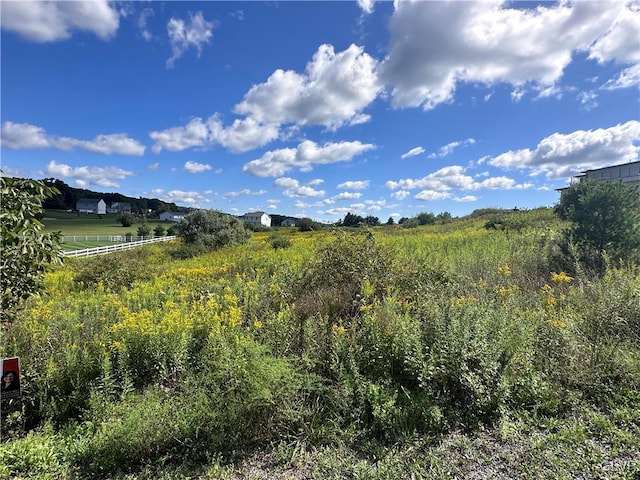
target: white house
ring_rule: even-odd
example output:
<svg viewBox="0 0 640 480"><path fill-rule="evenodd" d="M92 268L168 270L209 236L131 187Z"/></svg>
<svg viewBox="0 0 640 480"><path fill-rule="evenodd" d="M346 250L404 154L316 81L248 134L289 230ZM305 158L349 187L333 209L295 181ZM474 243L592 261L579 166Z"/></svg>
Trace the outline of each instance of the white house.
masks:
<svg viewBox="0 0 640 480"><path fill-rule="evenodd" d="M181 221L185 218L186 214L185 213L177 212L164 212L159 215L159 219L162 221L180 222Z"/></svg>
<svg viewBox="0 0 640 480"><path fill-rule="evenodd" d="M76 208L79 213L106 214L106 202L102 199L89 199L85 198L77 200Z"/></svg>
<svg viewBox="0 0 640 480"><path fill-rule="evenodd" d="M252 212L246 213L241 217L245 225L256 226L271 227L271 217L263 211L259 211L257 212Z"/></svg>
<svg viewBox="0 0 640 480"><path fill-rule="evenodd" d="M281 226L284 227L295 227L297 224L297 220L293 218L287 218L283 220L282 219Z"/></svg>
<svg viewBox="0 0 640 480"><path fill-rule="evenodd" d="M594 169L583 171L582 174L572 178L572 184L590 180L600 180L618 182L635 186L640 193L640 161L635 161L611 166L598 169ZM559 189L561 194L569 187Z"/></svg>

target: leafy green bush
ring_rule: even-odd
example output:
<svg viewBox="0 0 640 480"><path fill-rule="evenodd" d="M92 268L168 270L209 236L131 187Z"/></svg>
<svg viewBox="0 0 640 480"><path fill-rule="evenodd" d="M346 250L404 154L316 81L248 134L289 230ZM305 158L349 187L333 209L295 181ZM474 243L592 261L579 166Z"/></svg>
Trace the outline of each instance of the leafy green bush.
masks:
<svg viewBox="0 0 640 480"><path fill-rule="evenodd" d="M224 246L241 244L247 242L250 237L249 233L239 219L230 215L211 210L198 210L189 214L178 224L179 234L187 244L198 244L203 245L210 250L214 250Z"/></svg>
<svg viewBox="0 0 640 480"><path fill-rule="evenodd" d="M275 250L289 248L291 245L291 241L287 238L281 235L273 235L269 238L269 242L271 245Z"/></svg>

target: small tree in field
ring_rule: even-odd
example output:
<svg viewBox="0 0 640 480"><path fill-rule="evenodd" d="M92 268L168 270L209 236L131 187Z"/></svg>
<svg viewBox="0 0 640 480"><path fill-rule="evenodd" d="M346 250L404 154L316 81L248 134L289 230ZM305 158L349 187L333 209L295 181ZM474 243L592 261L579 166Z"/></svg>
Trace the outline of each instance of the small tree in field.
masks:
<svg viewBox="0 0 640 480"><path fill-rule="evenodd" d="M563 194L554 211L561 219L569 221L570 225L565 231L561 241L561 246L565 252L569 251L571 245L577 247L578 260L586 266L600 271L604 268L603 253L613 260L623 259L629 261L637 260L640 255L640 194L636 188L625 184L605 181L584 181L570 187Z"/></svg>
<svg viewBox="0 0 640 480"><path fill-rule="evenodd" d="M156 226L153 231L154 232L154 236L159 237L160 237L164 236L165 232L165 230L163 226L161 225L156 225Z"/></svg>
<svg viewBox="0 0 640 480"><path fill-rule="evenodd" d="M0 319L4 321L10 318L22 301L38 290L42 275L50 266L62 263L59 233L42 233L43 225L36 217L42 213L42 204L45 199L59 193L56 188L45 186L42 182L26 179L0 177L0 224L2 244L0 259L0 284L1 302Z"/></svg>
<svg viewBox="0 0 640 480"><path fill-rule="evenodd" d="M129 213L121 213L117 215L116 220L124 227L131 227L135 221L135 217L133 214Z"/></svg>
<svg viewBox="0 0 640 480"><path fill-rule="evenodd" d="M140 237L146 237L150 235L151 233L151 228L146 221L145 219L138 227L137 230L137 235Z"/></svg>

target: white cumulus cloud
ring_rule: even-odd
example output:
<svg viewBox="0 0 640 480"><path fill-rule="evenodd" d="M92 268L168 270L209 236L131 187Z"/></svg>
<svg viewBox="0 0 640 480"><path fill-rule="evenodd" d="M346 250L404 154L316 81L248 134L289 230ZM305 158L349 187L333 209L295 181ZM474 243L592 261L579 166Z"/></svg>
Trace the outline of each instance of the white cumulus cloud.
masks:
<svg viewBox="0 0 640 480"><path fill-rule="evenodd" d="M535 174L545 174L547 178L561 178L577 174L585 170L604 167L613 164L637 161L640 150L640 121L634 120L608 128L602 128L591 130L578 130L567 134L555 133L541 140L534 150L528 149L509 151L488 159L488 163L494 166L505 168L529 169Z"/></svg>
<svg viewBox="0 0 640 480"><path fill-rule="evenodd" d="M368 188L370 181L366 180L368 181L348 181L338 184L337 187L338 189L361 190Z"/></svg>
<svg viewBox="0 0 640 480"><path fill-rule="evenodd" d="M266 177L277 177L295 169L305 172L312 170L314 166L318 165L349 161L355 156L375 148L373 144L364 144L358 141L349 142L329 143L321 145L309 140L305 140L296 147L266 152L261 158L250 161L244 165L242 170L255 176Z"/></svg>
<svg viewBox="0 0 640 480"><path fill-rule="evenodd" d="M326 191L314 189L312 185L301 185L298 180L287 177L276 178L273 185L283 189L283 195L294 198L301 197L309 197L314 198L323 197Z"/></svg>
<svg viewBox="0 0 640 480"><path fill-rule="evenodd" d="M118 167L89 167L85 166L79 167L74 167L53 161L50 161L45 168L45 174L50 177L70 179L75 180L75 183L83 187L93 185L102 187L115 188L119 187L117 180L122 180L134 174Z"/></svg>
<svg viewBox="0 0 640 480"><path fill-rule="evenodd" d="M196 162L191 161L187 161L184 165L184 170L190 173L201 173L208 170L212 170L212 166L208 164L204 164Z"/></svg>
<svg viewBox="0 0 640 480"><path fill-rule="evenodd" d="M156 198L169 203L184 204L195 207L207 204L211 201L209 197L211 192L203 192L191 191L173 190L167 191L163 189L155 189L148 193L148 196Z"/></svg>
<svg viewBox="0 0 640 480"><path fill-rule="evenodd" d="M3 147L15 149L28 149L49 148L68 151L79 148L89 152L105 154L116 154L140 156L144 154L145 146L123 133L113 134L99 134L91 140L81 140L68 137L61 137L48 134L43 128L29 124L6 121L2 125L0 132L0 142Z"/></svg>
<svg viewBox="0 0 640 480"><path fill-rule="evenodd" d="M466 169L461 166L452 165L440 169L424 177L416 179L403 179L396 181L390 181L386 182L386 187L392 190L408 191L416 189L420 189L427 192L435 192L446 193L454 190L471 191L483 189L499 190L522 189L530 188L533 185L529 183L519 184L514 180L505 176L487 178L481 181L477 181L471 176L466 173ZM423 197L433 196L435 193L424 193ZM404 198L405 194L393 196L398 199Z"/></svg>
<svg viewBox="0 0 640 480"><path fill-rule="evenodd" d="M396 107L421 107L428 110L443 102L451 101L458 82L471 82L489 85L503 82L515 86L520 93L527 84L551 85L560 79L574 52L585 51L606 32L614 26L625 6L618 2L564 2L548 5L544 4L532 9L520 9L500 0L489 0L482 2L397 1L390 24L391 38L388 54L379 69L382 79L391 89L392 104ZM592 55L610 56L627 55L616 48L602 46L597 50L597 42L592 49ZM621 44L615 37L611 44ZM627 31L626 22L621 29Z"/></svg>
<svg viewBox="0 0 640 480"><path fill-rule="evenodd" d="M344 51L336 53L333 46L325 44L320 46L307 66L304 75L293 71L276 70L265 83L254 85L246 94L244 98L235 108L236 113L245 115L265 124L276 124L321 125L331 129L347 124L358 124L369 120L368 116L362 116L361 111L373 101L382 90L376 72L377 61L365 52L363 48L352 44Z"/></svg>
<svg viewBox="0 0 640 480"><path fill-rule="evenodd" d="M119 12L112 6L112 2L105 0L79 1L60 1L30 0L28 1L2 1L0 21L2 29L15 32L25 39L35 42L52 42L65 40L71 37L74 31L84 31L92 33L104 40L111 38L116 32L119 26Z"/></svg>
<svg viewBox="0 0 640 480"><path fill-rule="evenodd" d="M151 131L150 136L155 142L152 148L154 152L158 153L162 150L181 151L191 148L207 148L217 143L234 152L244 152L264 145L278 137L279 133L278 126L261 124L251 118L237 119L230 125L225 127L217 115L213 115L205 121L198 117L193 118L187 125L174 127L159 131Z"/></svg>

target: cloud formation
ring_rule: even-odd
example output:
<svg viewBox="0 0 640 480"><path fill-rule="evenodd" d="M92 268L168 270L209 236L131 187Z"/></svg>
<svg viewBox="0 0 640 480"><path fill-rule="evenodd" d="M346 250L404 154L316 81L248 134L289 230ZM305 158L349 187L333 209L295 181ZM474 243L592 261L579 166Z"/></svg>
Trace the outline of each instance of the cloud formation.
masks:
<svg viewBox="0 0 640 480"><path fill-rule="evenodd" d="M418 147L413 148L401 156L402 160L403 159L419 155L423 153L424 153L425 149L420 146Z"/></svg>
<svg viewBox="0 0 640 480"><path fill-rule="evenodd" d="M273 185L283 189L283 195L294 198L303 197L308 197L315 198L324 196L326 192L323 190L317 190L311 185L300 185L299 181L295 179L286 177L276 178Z"/></svg>
<svg viewBox="0 0 640 480"><path fill-rule="evenodd" d="M153 189L148 195L153 198L157 198L166 202L187 205L194 207L207 204L211 201L209 196L211 192L184 191L175 189L173 190L167 191L163 189Z"/></svg>
<svg viewBox="0 0 640 480"><path fill-rule="evenodd" d="M424 177L416 179L410 178L386 182L387 188L399 191L393 193L391 197L401 200L409 196L411 190L419 189L422 190L413 197L420 200L440 200L454 197L452 191L474 191L486 189L491 190L521 190L530 188L534 185L530 183L519 184L513 179L504 176L492 177L477 182L472 176L467 174L465 167L453 165L442 168Z"/></svg>
<svg viewBox="0 0 640 480"><path fill-rule="evenodd" d="M123 133L105 135L101 134L88 141L75 139L70 137L60 137L48 134L42 127L24 123L16 123L7 121L2 124L0 132L0 144L4 147L15 149L33 149L48 148L69 151L79 148L92 153L129 155L140 156L144 154L145 146Z"/></svg>
<svg viewBox="0 0 640 480"><path fill-rule="evenodd" d="M212 166L208 164L204 164L196 162L191 161L187 161L184 165L184 170L190 173L201 173L208 170L212 170Z"/></svg>
<svg viewBox="0 0 640 480"><path fill-rule="evenodd" d="M231 198L247 195L253 195L258 196L265 195L268 191L264 190L253 191L249 189L244 189L240 191L223 193L222 197L226 199ZM272 203L277 203L277 200L268 200Z"/></svg>
<svg viewBox="0 0 640 480"><path fill-rule="evenodd" d="M530 169L533 174L544 174L548 178L553 179L562 178L577 174L588 169L600 168L610 165L633 161L637 161L640 150L640 121L633 120L613 127L590 130L578 130L567 134L555 133L541 140L534 150L524 149L506 152L497 156L483 160L491 165L504 168Z"/></svg>
<svg viewBox="0 0 640 480"><path fill-rule="evenodd" d="M263 146L278 137L280 131L276 125L267 125L261 124L250 118L236 119L230 126L224 127L221 121L217 115L213 115L205 121L198 117L193 118L187 125L175 127L159 131L151 131L150 136L155 142L151 150L158 154L162 149L170 151L181 151L191 148L208 148L218 143L231 151L239 153Z"/></svg>
<svg viewBox="0 0 640 480"><path fill-rule="evenodd" d="M85 166L79 167L72 167L68 165L50 161L45 168L45 174L50 177L60 178L73 179L77 185L81 187L94 186L113 188L117 188L121 185L115 180L122 180L129 176L133 176L133 173L117 167L89 167Z"/></svg>
<svg viewBox="0 0 640 480"><path fill-rule="evenodd" d="M358 190L362 190L368 188L370 181L366 180L367 181L348 181L338 184L336 188L341 189Z"/></svg>
<svg viewBox="0 0 640 480"><path fill-rule="evenodd" d="M453 153L454 150L459 147L464 147L475 144L475 139L469 138L464 140L451 142L443 146L439 149L437 153L433 153L429 154L429 158L443 158Z"/></svg>
<svg viewBox="0 0 640 480"><path fill-rule="evenodd" d="M320 46L307 66L304 75L293 71L276 70L265 83L254 85L245 95L242 101L234 107L235 113L248 116L263 124L321 125L333 130L343 125L362 123L370 118L360 112L375 99L382 90L376 73L377 61L365 52L363 48L352 44L346 50L336 53L332 45L325 44Z"/></svg>
<svg viewBox="0 0 640 480"><path fill-rule="evenodd" d="M355 156L375 148L373 144L364 144L358 141L331 143L321 145L309 140L305 140L296 147L276 150L266 152L261 158L250 161L244 165L243 171L259 177L276 177L281 176L292 170L299 170L305 172L311 171L315 165L319 165L349 161Z"/></svg>
<svg viewBox="0 0 640 480"><path fill-rule="evenodd" d="M571 62L573 52L591 48L591 55L603 61L615 58L625 62L630 57L634 42L629 47L620 39L632 30L625 19L619 20L619 16L632 9L621 3L605 2L563 2L549 6L543 5L533 9L508 8L502 0L492 0L483 2L396 2L390 24L391 40L387 56L379 68L383 82L390 87L393 107L420 107L427 110L452 99L458 82L471 82L489 85L502 82L522 88L529 84L552 85L560 79L566 66Z"/></svg>
<svg viewBox="0 0 640 480"><path fill-rule="evenodd" d="M13 31L26 40L40 43L61 41L71 38L73 31L83 31L93 33L104 41L114 36L119 26L119 13L108 0L77 1L57 1L31 0L29 1L3 1L1 5L1 26L3 30Z"/></svg>
<svg viewBox="0 0 640 480"><path fill-rule="evenodd" d="M167 24L167 30L172 50L172 55L166 62L167 68L173 68L175 61L181 57L185 52L191 48L197 49L197 56L200 57L204 45L210 43L213 33L214 24L205 20L201 11L194 14L190 14L187 22L179 18L172 17Z"/></svg>

